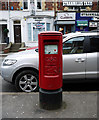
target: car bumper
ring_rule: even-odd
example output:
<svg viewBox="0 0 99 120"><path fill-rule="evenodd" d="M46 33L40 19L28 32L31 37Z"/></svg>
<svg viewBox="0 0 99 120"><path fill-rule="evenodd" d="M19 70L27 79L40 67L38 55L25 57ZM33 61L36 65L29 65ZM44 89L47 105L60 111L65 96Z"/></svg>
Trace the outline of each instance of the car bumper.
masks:
<svg viewBox="0 0 99 120"><path fill-rule="evenodd" d="M1 66L1 75L3 78L5 80L9 82L12 82L13 71L12 73L13 70L12 67L8 66Z"/></svg>

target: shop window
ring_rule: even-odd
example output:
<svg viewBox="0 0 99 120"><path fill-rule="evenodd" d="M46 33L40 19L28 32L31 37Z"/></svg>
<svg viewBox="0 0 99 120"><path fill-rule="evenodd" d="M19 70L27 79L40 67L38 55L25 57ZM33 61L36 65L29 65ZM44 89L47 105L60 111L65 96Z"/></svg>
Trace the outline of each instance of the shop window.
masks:
<svg viewBox="0 0 99 120"><path fill-rule="evenodd" d="M1 42L0 40L1 43L6 43L7 41L6 40L7 34L8 33L3 31L7 30L7 25L5 24L6 25L1 24L0 27L0 38Z"/></svg>
<svg viewBox="0 0 99 120"><path fill-rule="evenodd" d="M68 6L69 10L73 10L73 7L69 7Z"/></svg>
<svg viewBox="0 0 99 120"><path fill-rule="evenodd" d="M85 10L86 8L87 7L83 6L80 8Z"/></svg>
<svg viewBox="0 0 99 120"><path fill-rule="evenodd" d="M47 31L50 31L50 23L45 24L47 25Z"/></svg>
<svg viewBox="0 0 99 120"><path fill-rule="evenodd" d="M43 31L45 31L45 23L41 23L37 22L39 23L33 23L33 41L36 41L37 43L38 39L38 34Z"/></svg>
<svg viewBox="0 0 99 120"><path fill-rule="evenodd" d="M80 26L80 30L84 31L83 30L83 26Z"/></svg>
<svg viewBox="0 0 99 120"><path fill-rule="evenodd" d="M29 23L28 26L28 40L31 41L32 41L31 34L31 23Z"/></svg>
<svg viewBox="0 0 99 120"><path fill-rule="evenodd" d="M74 54L83 53L83 47L84 37L76 37L78 38L73 38L67 41L63 44L63 54Z"/></svg>

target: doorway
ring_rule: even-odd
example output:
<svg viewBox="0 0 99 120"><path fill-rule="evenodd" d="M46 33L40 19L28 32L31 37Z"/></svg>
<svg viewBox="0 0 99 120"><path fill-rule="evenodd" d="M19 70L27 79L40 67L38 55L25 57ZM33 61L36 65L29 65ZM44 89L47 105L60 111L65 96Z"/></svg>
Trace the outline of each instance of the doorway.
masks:
<svg viewBox="0 0 99 120"><path fill-rule="evenodd" d="M14 42L17 43L21 43L21 25L14 25Z"/></svg>

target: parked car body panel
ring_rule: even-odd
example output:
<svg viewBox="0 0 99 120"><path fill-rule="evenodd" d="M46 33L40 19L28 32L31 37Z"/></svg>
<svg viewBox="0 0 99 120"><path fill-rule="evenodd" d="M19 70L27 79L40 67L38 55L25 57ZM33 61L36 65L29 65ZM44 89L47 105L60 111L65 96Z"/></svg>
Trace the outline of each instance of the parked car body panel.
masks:
<svg viewBox="0 0 99 120"><path fill-rule="evenodd" d="M2 69L1 74L3 78L7 81L12 82L13 75L20 69L25 68L30 68L28 67L33 68L34 68L38 70L38 65L39 61L38 57L38 53L35 52L35 50L30 50L28 51L24 51L17 53L7 56L4 60L7 59L12 59L16 58L18 62L17 61L14 65L8 66L3 66L3 64L2 62L1 69Z"/></svg>
<svg viewBox="0 0 99 120"><path fill-rule="evenodd" d="M98 66L97 63L97 59L98 55L97 57L97 52L93 53L87 53L87 57L86 70L86 77L87 79L91 79L95 78L93 79L97 78L97 71L98 73L97 69L98 71L97 66ZM94 62L93 63L93 61L94 61Z"/></svg>
<svg viewBox="0 0 99 120"><path fill-rule="evenodd" d="M76 54L70 55L72 54L68 55L63 55L63 62L64 60L63 65L63 78L69 80L70 79L74 79L72 78L76 79L80 79L78 78L85 79L85 71L86 65L85 67L86 63L86 53L84 54ZM79 62L81 61L77 62L75 61L80 59L84 59L84 62Z"/></svg>

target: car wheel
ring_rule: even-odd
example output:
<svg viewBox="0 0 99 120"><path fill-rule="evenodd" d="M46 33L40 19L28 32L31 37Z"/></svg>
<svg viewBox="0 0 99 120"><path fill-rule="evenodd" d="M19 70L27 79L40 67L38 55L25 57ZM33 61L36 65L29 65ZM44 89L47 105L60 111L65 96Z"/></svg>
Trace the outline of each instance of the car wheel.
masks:
<svg viewBox="0 0 99 120"><path fill-rule="evenodd" d="M28 92L30 92L37 91L39 87L38 88L38 84L39 78L37 73L33 71L29 70L24 70L26 71L23 71L17 75L15 82L16 89L19 91Z"/></svg>

